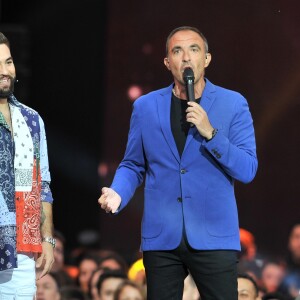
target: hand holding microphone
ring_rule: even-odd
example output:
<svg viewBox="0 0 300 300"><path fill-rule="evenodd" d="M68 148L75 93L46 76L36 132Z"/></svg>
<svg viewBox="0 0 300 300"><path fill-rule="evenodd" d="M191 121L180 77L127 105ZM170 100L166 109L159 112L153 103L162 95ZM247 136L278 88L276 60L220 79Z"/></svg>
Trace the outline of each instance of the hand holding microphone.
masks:
<svg viewBox="0 0 300 300"><path fill-rule="evenodd" d="M193 121L195 123L190 123L190 127L196 126L199 132L206 140L210 140L215 135L217 131L213 128L204 109L197 103L196 104L194 89L194 79L195 79L193 70L190 68L186 68L183 73L183 77L186 87L187 101L194 102L187 108L187 118Z"/></svg>

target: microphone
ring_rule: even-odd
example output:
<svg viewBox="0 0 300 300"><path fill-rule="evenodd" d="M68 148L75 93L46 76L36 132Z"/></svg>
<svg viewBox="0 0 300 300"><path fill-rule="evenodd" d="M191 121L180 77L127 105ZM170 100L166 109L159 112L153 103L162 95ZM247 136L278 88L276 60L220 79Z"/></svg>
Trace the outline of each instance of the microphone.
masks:
<svg viewBox="0 0 300 300"><path fill-rule="evenodd" d="M183 74L183 78L186 85L187 96L187 100L190 101L194 101L195 103L194 85L194 79L195 79L193 70L190 68L185 68Z"/></svg>
<svg viewBox="0 0 300 300"><path fill-rule="evenodd" d="M183 73L183 78L186 86L187 98L188 101L192 101L195 102L194 85L194 73L192 69L190 68L186 68ZM194 127L194 124L192 123L190 123L190 127Z"/></svg>

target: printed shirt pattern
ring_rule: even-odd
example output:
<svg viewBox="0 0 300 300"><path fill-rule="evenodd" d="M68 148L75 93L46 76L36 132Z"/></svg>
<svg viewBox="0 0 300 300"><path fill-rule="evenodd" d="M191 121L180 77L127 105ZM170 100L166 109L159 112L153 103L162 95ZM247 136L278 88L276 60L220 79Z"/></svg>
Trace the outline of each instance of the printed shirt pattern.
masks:
<svg viewBox="0 0 300 300"><path fill-rule="evenodd" d="M50 176L48 162L47 145L43 121L36 111L18 102L14 96L8 98L12 113L16 113L18 118L13 120L13 127L14 134L21 132L19 141L15 143L16 137L12 138L10 129L1 113L0 114L0 271L17 267L17 252L41 252L40 218L41 212L41 201L52 203L53 199L49 185L50 183ZM27 139L29 133L31 140L26 144L27 150L22 150L22 140ZM28 159L28 155L31 144L33 147L33 155ZM20 122L20 130L14 130L18 122ZM22 164L24 163L26 171L22 172Z"/></svg>

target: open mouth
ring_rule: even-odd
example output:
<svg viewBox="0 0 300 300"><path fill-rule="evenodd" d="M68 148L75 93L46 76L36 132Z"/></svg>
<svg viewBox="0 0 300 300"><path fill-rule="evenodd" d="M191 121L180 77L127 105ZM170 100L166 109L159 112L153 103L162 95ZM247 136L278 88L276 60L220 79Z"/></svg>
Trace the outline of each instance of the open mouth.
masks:
<svg viewBox="0 0 300 300"><path fill-rule="evenodd" d="M4 77L0 79L0 86L9 86L11 82L10 78L8 77Z"/></svg>
<svg viewBox="0 0 300 300"><path fill-rule="evenodd" d="M192 69L193 71L193 68L189 65L185 65L184 68L183 66L181 71L183 74L185 70L188 69Z"/></svg>

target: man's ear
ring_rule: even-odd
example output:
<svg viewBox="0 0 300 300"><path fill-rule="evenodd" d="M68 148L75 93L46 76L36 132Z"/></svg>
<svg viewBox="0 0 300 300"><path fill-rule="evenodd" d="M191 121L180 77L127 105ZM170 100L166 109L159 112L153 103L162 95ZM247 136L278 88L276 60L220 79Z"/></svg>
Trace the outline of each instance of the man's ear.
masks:
<svg viewBox="0 0 300 300"><path fill-rule="evenodd" d="M212 57L210 53L206 53L205 62L205 68L208 67L211 61Z"/></svg>
<svg viewBox="0 0 300 300"><path fill-rule="evenodd" d="M169 60L166 56L166 58L164 58L164 63L168 70L170 70L170 65Z"/></svg>

